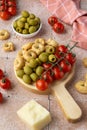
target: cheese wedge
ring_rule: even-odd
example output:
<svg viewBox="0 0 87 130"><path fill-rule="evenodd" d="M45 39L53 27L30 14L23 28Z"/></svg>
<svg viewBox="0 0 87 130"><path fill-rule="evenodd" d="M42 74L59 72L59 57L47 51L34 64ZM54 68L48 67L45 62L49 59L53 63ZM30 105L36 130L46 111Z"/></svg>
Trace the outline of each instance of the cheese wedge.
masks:
<svg viewBox="0 0 87 130"><path fill-rule="evenodd" d="M47 110L42 106L35 101L33 100L30 101L17 111L17 114L21 120L23 120L31 129L32 130L40 130L46 126L51 120L51 116L49 111Z"/></svg>

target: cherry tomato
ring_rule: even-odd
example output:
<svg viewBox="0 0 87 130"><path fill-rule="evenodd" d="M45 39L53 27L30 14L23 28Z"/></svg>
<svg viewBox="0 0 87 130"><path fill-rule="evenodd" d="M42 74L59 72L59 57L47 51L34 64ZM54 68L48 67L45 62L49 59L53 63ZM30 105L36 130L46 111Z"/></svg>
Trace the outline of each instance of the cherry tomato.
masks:
<svg viewBox="0 0 87 130"><path fill-rule="evenodd" d="M3 71L0 69L0 79L2 79L4 75Z"/></svg>
<svg viewBox="0 0 87 130"><path fill-rule="evenodd" d="M3 96L1 92L0 93L0 104L3 100Z"/></svg>
<svg viewBox="0 0 87 130"><path fill-rule="evenodd" d="M64 25L61 23L58 22L53 25L53 30L57 33L63 33L64 31Z"/></svg>
<svg viewBox="0 0 87 130"><path fill-rule="evenodd" d="M11 6L13 7L8 7L8 12L12 15L16 15L16 7Z"/></svg>
<svg viewBox="0 0 87 130"><path fill-rule="evenodd" d="M12 6L16 6L16 2L14 1L7 0L9 1L7 3L8 7L10 6L14 7Z"/></svg>
<svg viewBox="0 0 87 130"><path fill-rule="evenodd" d="M59 79L63 78L64 74L64 72L56 66L53 68L54 76L54 78L58 80L61 80Z"/></svg>
<svg viewBox="0 0 87 130"><path fill-rule="evenodd" d="M72 66L73 64L73 62L74 64L76 60L76 56L75 55L71 53L67 53L66 57L65 57Z"/></svg>
<svg viewBox="0 0 87 130"><path fill-rule="evenodd" d="M3 5L0 5L0 13L2 11L6 11L7 9L7 5L6 7L3 3Z"/></svg>
<svg viewBox="0 0 87 130"><path fill-rule="evenodd" d="M4 19L2 20L7 20L11 18L9 17L16 15L17 10L16 5L16 1L14 0L0 0L0 18Z"/></svg>
<svg viewBox="0 0 87 130"><path fill-rule="evenodd" d="M5 89L9 89L11 87L11 83L9 79L8 78L4 78L0 80L0 84L1 88Z"/></svg>
<svg viewBox="0 0 87 130"><path fill-rule="evenodd" d="M9 12L7 11L2 11L0 12L0 16L3 20L7 20L11 17Z"/></svg>
<svg viewBox="0 0 87 130"><path fill-rule="evenodd" d="M52 82L53 82L53 78L50 73L49 71L45 73L43 73L42 77L48 84Z"/></svg>
<svg viewBox="0 0 87 130"><path fill-rule="evenodd" d="M36 81L36 85L37 89L39 89L41 91L46 91L44 90L48 89L48 85L46 81L44 79L40 79Z"/></svg>
<svg viewBox="0 0 87 130"><path fill-rule="evenodd" d="M72 68L70 63L64 60L62 60L59 64L62 69L63 69L64 73L69 72L71 69Z"/></svg>
<svg viewBox="0 0 87 130"><path fill-rule="evenodd" d="M5 4L5 0L0 0L0 5L1 5Z"/></svg>
<svg viewBox="0 0 87 130"><path fill-rule="evenodd" d="M68 50L68 49L65 45L60 45L59 47L58 45L57 51L64 52L65 54Z"/></svg>
<svg viewBox="0 0 87 130"><path fill-rule="evenodd" d="M52 65L49 63L43 63L43 65L42 65L45 69L49 69Z"/></svg>
<svg viewBox="0 0 87 130"><path fill-rule="evenodd" d="M57 21L58 23L58 21L57 17L53 16L52 16L48 18L48 22L52 27Z"/></svg>

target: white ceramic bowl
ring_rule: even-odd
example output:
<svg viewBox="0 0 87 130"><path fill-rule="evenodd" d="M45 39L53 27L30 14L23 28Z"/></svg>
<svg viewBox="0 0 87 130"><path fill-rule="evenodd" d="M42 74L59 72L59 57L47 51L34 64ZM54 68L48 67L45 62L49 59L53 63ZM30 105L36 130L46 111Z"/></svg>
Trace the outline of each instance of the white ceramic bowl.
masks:
<svg viewBox="0 0 87 130"><path fill-rule="evenodd" d="M13 24L16 20L20 18L20 16L18 17L17 18L13 20L12 25L13 32L17 35L24 38L31 38L37 35L40 31L42 27L42 23L40 23L40 27L39 28L36 32L29 34L23 34L19 33L14 29Z"/></svg>

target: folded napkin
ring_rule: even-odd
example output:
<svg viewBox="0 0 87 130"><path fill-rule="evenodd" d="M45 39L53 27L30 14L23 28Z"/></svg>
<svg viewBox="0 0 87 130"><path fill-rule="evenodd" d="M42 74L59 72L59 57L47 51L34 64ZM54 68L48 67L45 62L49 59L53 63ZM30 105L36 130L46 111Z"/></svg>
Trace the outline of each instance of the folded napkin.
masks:
<svg viewBox="0 0 87 130"><path fill-rule="evenodd" d="M52 14L53 15L55 15L61 20L65 23L71 25L72 25L73 29L72 28L72 33L71 40L75 42L79 42L78 43L77 45L82 48L87 49L87 12L83 10L80 9L80 0L40 0L47 8Z"/></svg>

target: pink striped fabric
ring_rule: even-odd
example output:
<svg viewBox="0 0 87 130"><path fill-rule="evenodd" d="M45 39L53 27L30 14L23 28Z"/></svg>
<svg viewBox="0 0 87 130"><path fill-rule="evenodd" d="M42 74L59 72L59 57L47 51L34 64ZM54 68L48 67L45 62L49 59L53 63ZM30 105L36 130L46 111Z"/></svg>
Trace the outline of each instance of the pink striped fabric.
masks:
<svg viewBox="0 0 87 130"><path fill-rule="evenodd" d="M73 26L72 34L71 39L73 41L78 42L78 46L82 48L87 49L87 12L83 10L80 9L80 0L40 0L47 8L51 13L53 15L55 15L61 20L65 23Z"/></svg>

